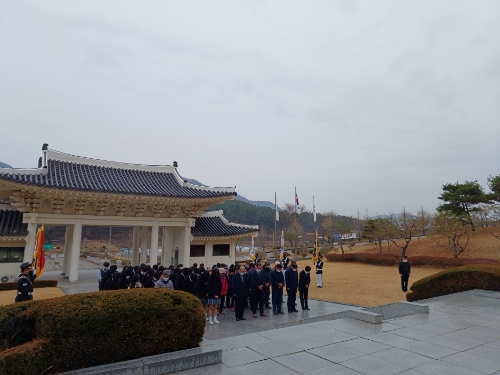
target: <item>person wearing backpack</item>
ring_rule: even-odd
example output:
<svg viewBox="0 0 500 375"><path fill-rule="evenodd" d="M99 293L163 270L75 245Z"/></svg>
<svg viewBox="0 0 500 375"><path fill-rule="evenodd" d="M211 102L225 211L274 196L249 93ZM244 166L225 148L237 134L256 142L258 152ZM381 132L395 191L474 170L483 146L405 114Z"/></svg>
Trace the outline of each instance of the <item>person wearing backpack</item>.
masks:
<svg viewBox="0 0 500 375"><path fill-rule="evenodd" d="M98 270L97 274L98 282L98 290L101 291L103 290L103 280L107 270L108 270L109 266L109 262L104 262L103 264L103 268Z"/></svg>

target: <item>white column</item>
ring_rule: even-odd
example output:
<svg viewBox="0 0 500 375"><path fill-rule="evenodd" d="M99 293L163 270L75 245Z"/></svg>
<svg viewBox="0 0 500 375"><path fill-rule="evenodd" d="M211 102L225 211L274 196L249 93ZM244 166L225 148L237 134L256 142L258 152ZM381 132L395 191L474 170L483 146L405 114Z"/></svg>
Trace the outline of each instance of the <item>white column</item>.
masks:
<svg viewBox="0 0 500 375"><path fill-rule="evenodd" d="M142 227L141 230L141 249L140 262L141 264L145 264L147 263L147 259L148 241L149 231L148 227Z"/></svg>
<svg viewBox="0 0 500 375"><path fill-rule="evenodd" d="M73 232L73 239L72 243L70 264L69 275L69 282L78 282L78 272L80 256L80 252L82 233L82 219L76 219Z"/></svg>
<svg viewBox="0 0 500 375"><path fill-rule="evenodd" d="M134 266L138 265L139 260L138 259L138 254L139 254L138 250L139 246L140 228L138 227L134 227L133 230L133 237L132 256L131 265Z"/></svg>
<svg viewBox="0 0 500 375"><path fill-rule="evenodd" d="M163 227L162 246L162 265L166 267L168 267L171 263L172 257L172 253L174 237L173 228L171 227Z"/></svg>
<svg viewBox="0 0 500 375"><path fill-rule="evenodd" d="M64 254L62 271L61 275L65 275L69 273L70 262L71 256L71 251L73 239L73 229L74 229L72 225L66 225L65 241L64 248Z"/></svg>
<svg viewBox="0 0 500 375"><path fill-rule="evenodd" d="M181 254L184 254L179 258L183 260L182 261L184 267L189 267L191 266L190 261L190 243L191 227L187 226L185 226L182 235L182 241L183 241L182 245Z"/></svg>
<svg viewBox="0 0 500 375"><path fill-rule="evenodd" d="M26 244L24 252L23 261L24 262L30 262L34 259L33 258L35 247L36 238L37 224L35 223L29 223L28 226L28 234L26 238Z"/></svg>
<svg viewBox="0 0 500 375"><path fill-rule="evenodd" d="M154 221L153 224L152 229L151 240L150 261L151 266L158 263L157 259L158 251L158 243L159 225L158 221Z"/></svg>

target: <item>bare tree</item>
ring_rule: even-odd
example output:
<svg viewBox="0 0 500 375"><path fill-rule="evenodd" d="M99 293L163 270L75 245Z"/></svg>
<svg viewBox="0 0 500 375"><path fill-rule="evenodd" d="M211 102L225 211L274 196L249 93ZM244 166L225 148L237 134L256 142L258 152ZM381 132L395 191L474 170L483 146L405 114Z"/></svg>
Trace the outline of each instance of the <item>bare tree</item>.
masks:
<svg viewBox="0 0 500 375"><path fill-rule="evenodd" d="M355 228L349 218L344 217L340 216L333 216L333 225L332 227L333 231L338 233L339 237L338 243L339 243L342 254L344 254L343 244L346 238L348 238L353 232Z"/></svg>
<svg viewBox="0 0 500 375"><path fill-rule="evenodd" d="M332 210L331 212L322 214L321 217L322 218L318 221L318 225L321 231L323 237L327 237L329 241L331 238L331 233L333 225L333 218L335 215Z"/></svg>
<svg viewBox="0 0 500 375"><path fill-rule="evenodd" d="M433 219L433 216L427 211L422 207L421 208L417 214L419 221L418 219L419 228L419 232L417 237L418 241L420 240L420 236L426 236L427 234L428 228Z"/></svg>
<svg viewBox="0 0 500 375"><path fill-rule="evenodd" d="M473 219L474 222L477 222L477 226L482 228L482 230L492 235L495 239L500 239L500 205L493 204L489 205L483 205L480 209L475 215Z"/></svg>
<svg viewBox="0 0 500 375"><path fill-rule="evenodd" d="M439 246L445 248L449 248L453 253L454 258L456 258L465 251L468 245L473 229L470 224L466 224L459 218L445 213L441 213L436 215L433 222L433 226L434 234L428 237Z"/></svg>
<svg viewBox="0 0 500 375"><path fill-rule="evenodd" d="M298 241L300 237L303 232L303 223L310 213L306 206L302 205L299 206L298 213L296 210L295 204L286 203L282 212L284 219L286 223L286 232L287 241L290 241L293 247L293 241L296 248L298 245Z"/></svg>
<svg viewBox="0 0 500 375"><path fill-rule="evenodd" d="M419 216L408 212L404 207L403 212L398 216L392 214L389 218L390 227L388 228L395 237L390 239L390 240L396 247L400 248L402 252L402 256L405 256L409 245L412 239L418 232L420 225L420 220Z"/></svg>

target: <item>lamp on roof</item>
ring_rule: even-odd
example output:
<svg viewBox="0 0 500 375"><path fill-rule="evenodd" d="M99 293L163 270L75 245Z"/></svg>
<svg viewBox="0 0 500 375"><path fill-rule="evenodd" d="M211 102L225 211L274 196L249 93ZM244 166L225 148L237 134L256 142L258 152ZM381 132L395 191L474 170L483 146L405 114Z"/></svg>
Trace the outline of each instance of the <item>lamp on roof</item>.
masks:
<svg viewBox="0 0 500 375"><path fill-rule="evenodd" d="M43 162L43 168L47 168L46 155L46 151L48 150L48 146L50 146L46 143L44 143L42 147L42 151L44 151Z"/></svg>
<svg viewBox="0 0 500 375"><path fill-rule="evenodd" d="M177 161L173 161L173 167L177 168L178 166L178 165Z"/></svg>

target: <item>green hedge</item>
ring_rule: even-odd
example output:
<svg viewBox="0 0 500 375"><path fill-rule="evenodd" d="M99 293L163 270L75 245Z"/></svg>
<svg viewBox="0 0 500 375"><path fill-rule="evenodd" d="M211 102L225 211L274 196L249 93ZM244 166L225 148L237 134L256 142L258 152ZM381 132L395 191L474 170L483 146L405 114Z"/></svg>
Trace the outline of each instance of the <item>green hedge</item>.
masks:
<svg viewBox="0 0 500 375"><path fill-rule="evenodd" d="M475 265L473 266L465 266L443 271L419 280L412 284L410 288L411 292L406 295L407 301L415 301L445 295L475 289L480 289L496 291L500 291L500 266L488 265Z"/></svg>
<svg viewBox="0 0 500 375"><path fill-rule="evenodd" d="M33 287L36 288L57 287L59 281L55 280L35 280L34 284L33 282ZM10 282L0 283L0 291L13 290L17 290L18 285L17 281L15 282Z"/></svg>
<svg viewBox="0 0 500 375"><path fill-rule="evenodd" d="M205 324L205 315L200 301L192 295L184 292L161 289L133 289L127 290L98 292L72 295L44 300L24 302L0 307L0 374L51 374L104 364L134 359L168 352L196 347L203 339ZM16 357L24 360L15 361Z"/></svg>

